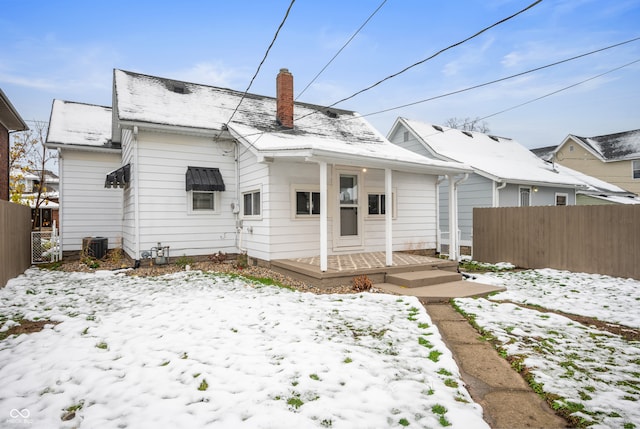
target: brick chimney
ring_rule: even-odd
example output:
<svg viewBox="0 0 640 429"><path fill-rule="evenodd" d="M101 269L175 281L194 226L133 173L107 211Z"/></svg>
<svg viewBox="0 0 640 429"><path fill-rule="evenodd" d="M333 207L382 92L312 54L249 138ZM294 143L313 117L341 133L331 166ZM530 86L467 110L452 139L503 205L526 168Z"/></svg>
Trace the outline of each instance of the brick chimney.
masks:
<svg viewBox="0 0 640 429"><path fill-rule="evenodd" d="M294 103L293 90L293 77L287 68L282 68L277 76L276 83L276 90L277 106L276 119L281 126L291 129L294 127L293 118L293 107Z"/></svg>

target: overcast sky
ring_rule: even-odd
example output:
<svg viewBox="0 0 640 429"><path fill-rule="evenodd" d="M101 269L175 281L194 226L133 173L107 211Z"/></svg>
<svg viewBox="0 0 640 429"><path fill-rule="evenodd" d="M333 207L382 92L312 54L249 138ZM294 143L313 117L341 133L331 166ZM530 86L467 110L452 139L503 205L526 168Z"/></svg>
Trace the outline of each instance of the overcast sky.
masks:
<svg viewBox="0 0 640 429"><path fill-rule="evenodd" d="M48 120L53 98L110 106L112 102L112 76L114 68L245 91L287 10L291 0L178 1L70 1L2 0L0 4L0 86L25 120ZM559 61L640 36L640 0L544 0L526 12L336 107L355 110L365 115L449 93ZM327 106L435 53L530 5L535 0L387 0L361 31L298 100ZM529 148L559 144L568 134L595 136L640 128L640 61L554 95L486 119L492 134L514 138ZM640 40L619 47L482 88L366 117L385 136L398 116L440 124L453 117L484 117L530 101L640 59ZM250 91L262 95L275 96L275 76L280 68L288 68L294 75L297 96L384 0L297 0Z"/></svg>

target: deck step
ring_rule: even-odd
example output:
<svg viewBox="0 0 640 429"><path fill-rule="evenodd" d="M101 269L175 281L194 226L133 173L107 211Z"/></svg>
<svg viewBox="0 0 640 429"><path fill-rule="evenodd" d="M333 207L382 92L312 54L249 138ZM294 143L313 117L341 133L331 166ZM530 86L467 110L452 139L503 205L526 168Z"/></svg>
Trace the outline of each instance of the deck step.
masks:
<svg viewBox="0 0 640 429"><path fill-rule="evenodd" d="M444 271L436 270L417 271L392 274L388 274L385 279L386 283L390 283L407 288L411 288L429 286L458 281L462 280L462 275L456 272Z"/></svg>

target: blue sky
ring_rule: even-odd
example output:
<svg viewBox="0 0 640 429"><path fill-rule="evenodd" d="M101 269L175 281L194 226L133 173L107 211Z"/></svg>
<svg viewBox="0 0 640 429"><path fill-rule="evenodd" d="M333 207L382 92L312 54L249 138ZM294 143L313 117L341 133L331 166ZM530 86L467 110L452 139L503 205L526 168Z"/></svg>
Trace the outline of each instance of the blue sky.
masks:
<svg viewBox="0 0 640 429"><path fill-rule="evenodd" d="M194 1L74 1L0 0L0 86L25 120L48 120L53 98L111 106L113 68L245 91L291 0ZM530 10L437 57L336 107L354 110L366 115L505 77L640 36L640 0L544 0ZM530 5L534 0L389 0L298 101L329 105L452 44ZM593 136L640 128L640 62L562 92L485 120L493 134L514 138L529 148L559 144L568 134ZM485 117L640 59L640 40L613 49L490 86L366 117L385 136L397 116L441 124L451 117ZM275 96L275 76L280 68L286 67L294 74L296 95L305 87L380 4L383 0L297 0L250 92Z"/></svg>

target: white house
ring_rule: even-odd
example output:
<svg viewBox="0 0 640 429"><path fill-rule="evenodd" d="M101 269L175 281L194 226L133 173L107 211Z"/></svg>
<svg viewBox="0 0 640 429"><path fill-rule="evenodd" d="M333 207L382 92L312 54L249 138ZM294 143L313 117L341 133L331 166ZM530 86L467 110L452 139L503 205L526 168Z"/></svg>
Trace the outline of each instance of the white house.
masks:
<svg viewBox="0 0 640 429"><path fill-rule="evenodd" d="M119 145L114 145L111 140L111 108L107 107L58 100L54 100L51 115L46 147L58 151L59 159L59 179L60 231L63 251L77 251L81 249L83 237L106 237L111 247L119 246L122 235L122 195L104 188L105 175L121 166L121 149Z"/></svg>
<svg viewBox="0 0 640 429"><path fill-rule="evenodd" d="M452 194L449 180L443 178L440 182L439 205L439 228L444 233L442 243L449 243L449 231L458 231L457 237L461 246L472 246L473 230L473 207L506 207L552 205L574 205L576 201L576 190L589 187L586 183L578 178L561 172L551 164L542 160L514 140L476 132L463 131L404 118L398 118L387 135L389 140L400 147L410 150L435 160L456 161L473 167L474 173L455 180ZM457 228L452 229L449 214L451 204L457 207L458 217Z"/></svg>
<svg viewBox="0 0 640 429"><path fill-rule="evenodd" d="M275 98L118 70L114 70L111 142L103 128L104 116L88 118L101 124L72 124L69 115L56 111L70 106L63 102L54 102L51 127L59 130L59 136L47 144L60 149L64 159L81 146L69 140L76 136L101 136L82 146L87 163L104 163L92 173L72 179L84 167L66 162L61 165L63 218L67 201L87 199L100 183L111 196L95 202L96 207L109 207L109 225L121 210L119 229L123 250L134 259L141 259L152 247L169 246L171 256L245 252L251 257L267 261L296 257L320 256L321 270L326 271L327 255L369 251L385 251L390 266L392 250L435 249L436 243L437 176L472 172L466 165L427 158L391 144L355 112L296 102L293 98L293 76L284 68L277 77ZM80 246L79 236L66 237L67 223L62 233L64 250ZM91 190L65 185L65 180L91 182ZM84 232L80 234L103 235L108 232ZM103 130L92 135L91 129Z"/></svg>

